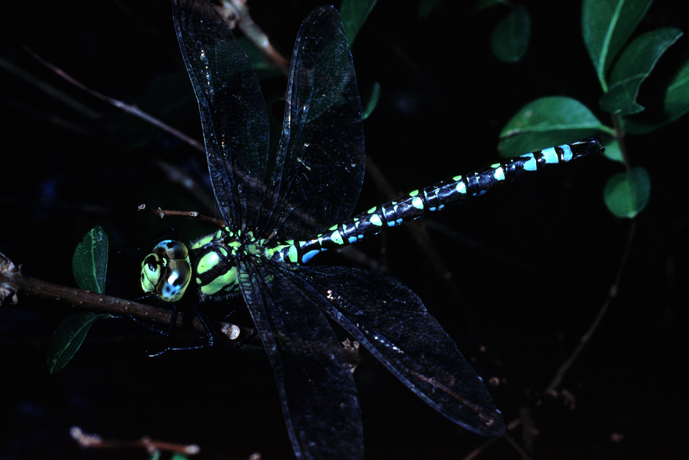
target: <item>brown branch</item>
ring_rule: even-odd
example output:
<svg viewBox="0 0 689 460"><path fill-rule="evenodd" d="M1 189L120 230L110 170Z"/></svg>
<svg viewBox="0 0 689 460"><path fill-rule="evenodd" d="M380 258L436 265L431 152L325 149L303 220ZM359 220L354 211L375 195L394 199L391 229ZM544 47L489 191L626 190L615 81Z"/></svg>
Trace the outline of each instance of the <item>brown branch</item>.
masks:
<svg viewBox="0 0 689 460"><path fill-rule="evenodd" d="M19 301L18 294L23 293L31 296L68 303L76 308L112 314L118 316L134 316L143 320L162 325L169 325L172 319L172 310L168 308L148 305L115 297L84 290L58 285L21 275L21 266L16 266L7 258L0 253L0 307L6 300L16 305ZM219 325L223 335L229 340L236 340L250 334L250 329L224 322ZM191 322L193 329L204 334L208 332L199 318L195 317ZM174 326L181 328L185 324L182 311L180 312Z"/></svg>
<svg viewBox="0 0 689 460"><path fill-rule="evenodd" d="M195 140L159 120L153 116L145 112L134 106L104 95L88 87L72 77L61 69L46 61L31 50L26 50L37 60L56 74L71 84L93 96L123 111L142 119L147 122L171 134L199 151L205 151L204 146Z"/></svg>
<svg viewBox="0 0 689 460"><path fill-rule="evenodd" d="M159 208L149 208L144 204L140 204L137 209L140 211L146 210L161 218L168 216L180 216L197 219L204 222L211 223L223 229L227 224L223 219L220 219L203 215L195 211L163 210Z"/></svg>
<svg viewBox="0 0 689 460"><path fill-rule="evenodd" d="M220 6L214 5L221 16L228 24L232 30L237 26L252 43L256 48L260 50L267 59L285 76L289 76L290 61L282 56L272 45L268 37L252 19L246 4L246 0L223 0Z"/></svg>
<svg viewBox="0 0 689 460"><path fill-rule="evenodd" d="M150 455L157 451L178 452L187 455L195 455L200 453L200 449L198 445L193 444L189 445L173 443L161 441L157 441L145 436L138 440L132 441L103 440L100 435L84 433L80 428L75 426L70 429L70 436L83 448L144 448Z"/></svg>
<svg viewBox="0 0 689 460"><path fill-rule="evenodd" d="M158 159L153 162L159 170L164 173L170 183L175 184L181 187L202 204L206 210L217 210L217 204L214 196L208 193L208 190L200 185L196 180L191 177L181 168L162 160Z"/></svg>
<svg viewBox="0 0 689 460"><path fill-rule="evenodd" d="M478 447L462 458L462 460L473 460L479 457L486 449L494 444L499 440L504 439L514 446L515 444L512 438L506 433L501 437L496 437L490 438L485 441ZM507 432L511 432L522 424L520 419L514 419L511 423L507 425ZM525 457L522 449L519 447L515 450L524 458L530 458L528 455Z"/></svg>

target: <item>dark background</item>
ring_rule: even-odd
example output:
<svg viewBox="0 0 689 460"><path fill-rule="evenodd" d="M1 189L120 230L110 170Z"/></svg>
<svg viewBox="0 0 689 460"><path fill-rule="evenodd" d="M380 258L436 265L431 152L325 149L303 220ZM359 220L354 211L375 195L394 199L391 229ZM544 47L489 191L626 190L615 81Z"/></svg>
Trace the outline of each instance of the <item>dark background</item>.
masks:
<svg viewBox="0 0 689 460"><path fill-rule="evenodd" d="M586 459L686 458L687 402L686 382L687 266L686 117L651 134L625 138L631 163L646 167L653 182L649 207L638 217L634 242L608 314L562 383L574 404L541 395L606 301L623 258L631 221L612 218L601 201L605 179L623 168L602 157L588 158L540 175L424 220L452 280L435 273L425 253L405 230L392 231L357 246L369 259L363 266L342 254L327 254L313 262L365 267L371 263L412 288L450 334L481 376L501 382L489 388L508 423L520 418L538 430L532 445L534 458ZM137 204L214 213L165 176L154 164L162 158L204 184L205 158L181 142L80 91L39 65L23 49L24 45L96 91L145 108L192 137L201 138L196 108L179 53L167 0L15 2L5 6L0 24L2 61L22 70L1 75L0 251L22 266L24 275L74 287L70 258L83 233L100 224L111 238L107 293L129 299L138 297L139 249L173 226L183 240L209 231L198 223L156 218L136 211ZM54 376L45 367L45 348L52 331L71 310L67 305L20 295L20 304L0 309L0 459L71 458L146 458L144 451L80 450L67 434L72 425L113 440L128 441L147 435L163 441L200 444L203 458L242 458L258 450L266 460L292 458L270 367L261 348L184 351L149 359L145 354L172 342L125 319L97 323L73 362ZM367 153L400 193L497 161L496 141L503 125L526 103L541 96L566 95L584 102L606 125L612 122L596 106L601 93L580 35L580 2L524 2L533 18L530 48L522 63L501 64L490 53L490 31L508 9L475 12L469 2L445 2L426 19L418 19L417 2L380 0L355 42L353 52L362 94L376 81L383 87L379 107L365 123ZM426 406L365 352L357 377L364 420L367 459L460 459L486 440L457 427ZM250 2L253 18L288 55L300 22L318 2L304 1L291 9L282 1ZM639 32L670 25L689 31L681 2L657 1L639 26ZM658 80L688 52L684 36L661 61ZM367 178L357 212L387 200ZM519 458L516 452L501 439L479 458ZM284 78L266 80L269 90L284 88ZM34 81L68 100L49 96ZM511 433L522 443L524 434L519 427Z"/></svg>

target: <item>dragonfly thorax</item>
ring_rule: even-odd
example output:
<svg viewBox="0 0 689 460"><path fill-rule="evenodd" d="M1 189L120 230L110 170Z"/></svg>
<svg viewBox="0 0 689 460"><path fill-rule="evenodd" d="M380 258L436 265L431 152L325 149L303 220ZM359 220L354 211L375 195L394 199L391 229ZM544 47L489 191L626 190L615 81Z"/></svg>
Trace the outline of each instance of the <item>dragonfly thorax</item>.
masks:
<svg viewBox="0 0 689 460"><path fill-rule="evenodd" d="M239 232L235 233L226 227L193 243L191 249L192 258L194 266L194 276L202 297L220 294L230 295L238 293L239 284L236 260L241 257L267 257L263 244L263 240L258 240L250 232L243 234Z"/></svg>

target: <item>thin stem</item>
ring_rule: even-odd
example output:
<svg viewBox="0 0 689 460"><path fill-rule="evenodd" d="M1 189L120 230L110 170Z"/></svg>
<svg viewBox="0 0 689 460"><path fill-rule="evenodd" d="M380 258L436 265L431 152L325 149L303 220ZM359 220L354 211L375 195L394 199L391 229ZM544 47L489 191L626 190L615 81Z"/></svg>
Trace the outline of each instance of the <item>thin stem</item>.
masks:
<svg viewBox="0 0 689 460"><path fill-rule="evenodd" d="M171 134L199 151L205 151L203 145L181 132L134 106L104 95L88 87L72 77L61 69L46 61L29 49L26 50L41 63L63 79L80 89L103 101L116 107L123 111L138 117L155 126Z"/></svg>
<svg viewBox="0 0 689 460"><path fill-rule="evenodd" d="M140 319L162 325L169 325L172 320L172 309L143 304L115 297L84 290L62 286L21 275L20 270L8 270L0 269L0 286L9 288L13 295L6 297L13 303L17 303L18 294L22 293L32 296L64 302L80 309L102 312L120 316L134 316ZM229 340L235 340L239 338L236 334L238 326L227 323L221 323L220 329ZM199 318L195 316L191 323L193 329L205 334L206 330ZM186 324L181 311L175 322L175 326L181 328ZM250 334L250 328L239 328L240 332L239 336L243 337Z"/></svg>
<svg viewBox="0 0 689 460"><path fill-rule="evenodd" d="M147 210L152 213L161 218L168 216L180 216L197 219L201 221L211 223L223 229L227 224L223 219L220 219L203 215L195 211L164 210L159 208L149 208L144 204L138 206L139 211Z"/></svg>
<svg viewBox="0 0 689 460"><path fill-rule="evenodd" d="M520 446L506 433L501 437L497 437L491 438L482 443L481 445L462 458L462 460L473 460L477 458L489 447L501 439L507 440L524 459L531 460L531 458L527 452ZM522 424L521 419L516 419L506 426L508 432L512 431Z"/></svg>
<svg viewBox="0 0 689 460"><path fill-rule="evenodd" d="M83 448L144 448L150 455L157 451L178 452L187 455L197 455L200 451L199 446L194 444L188 445L155 440L148 437L142 437L140 440L130 441L104 440L101 436L94 434L89 434L82 431L81 428L75 426L70 429L70 434L75 441Z"/></svg>
<svg viewBox="0 0 689 460"><path fill-rule="evenodd" d="M215 6L221 16L229 25L231 29L238 27L245 35L283 75L288 76L290 69L290 61L282 56L272 45L269 38L253 20L249 13L249 9L245 0L223 0L219 6Z"/></svg>
<svg viewBox="0 0 689 460"><path fill-rule="evenodd" d="M627 243L613 283L610 288L608 297L601 307L595 319L587 331L581 338L577 347L567 360L560 366L553 379L544 392L546 394L556 394L556 389L561 385L565 375L579 355L588 343L602 321L611 303L616 296L619 289L619 284L625 269L631 250L636 228L636 221L632 219L627 239Z"/></svg>
<svg viewBox="0 0 689 460"><path fill-rule="evenodd" d="M628 172L630 168L630 164L624 140L625 136L625 132L623 128L618 115L612 114L612 119L615 132L615 139L618 143L624 166Z"/></svg>

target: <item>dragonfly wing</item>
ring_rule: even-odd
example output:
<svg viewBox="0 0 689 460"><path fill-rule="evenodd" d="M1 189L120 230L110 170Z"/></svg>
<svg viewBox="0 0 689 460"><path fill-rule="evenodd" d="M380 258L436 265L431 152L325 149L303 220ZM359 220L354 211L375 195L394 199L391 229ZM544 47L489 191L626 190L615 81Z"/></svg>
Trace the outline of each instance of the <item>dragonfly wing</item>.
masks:
<svg viewBox="0 0 689 460"><path fill-rule="evenodd" d="M273 173L274 183L280 183L267 203L267 218L272 220L262 228L280 228L280 236L284 238L303 238L310 237L349 217L357 201L363 181L365 158L362 111L351 53L339 15L333 7L321 7L314 10L302 24L294 46L283 125Z"/></svg>
<svg viewBox="0 0 689 460"><path fill-rule="evenodd" d="M178 39L184 60L199 106L209 168L213 189L223 217L234 230L244 222L251 226L258 215L254 210L264 192L268 157L269 129L265 103L257 77L246 55L228 26L208 1L174 0L173 15Z"/></svg>
<svg viewBox="0 0 689 460"><path fill-rule="evenodd" d="M354 379L349 369L342 345L337 339L328 320L313 299L321 297L310 286L284 266L268 263L258 265L246 260L239 264L241 290L271 363L276 377L280 399L290 438L298 459L335 459L350 460L363 458L363 445L362 424Z"/></svg>
<svg viewBox="0 0 689 460"><path fill-rule="evenodd" d="M481 379L461 354L453 341L425 308L421 301L410 289L390 278L379 273L339 267L296 267L297 271L311 287L322 294L320 305L329 316L343 327L364 346L399 379L427 403L451 420L469 430L487 436L498 436L504 433L505 429L501 415Z"/></svg>

